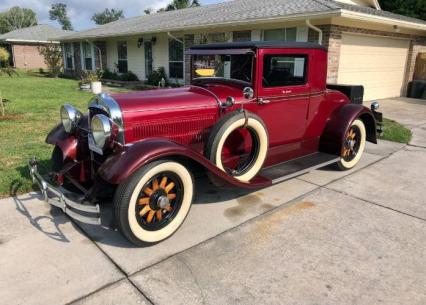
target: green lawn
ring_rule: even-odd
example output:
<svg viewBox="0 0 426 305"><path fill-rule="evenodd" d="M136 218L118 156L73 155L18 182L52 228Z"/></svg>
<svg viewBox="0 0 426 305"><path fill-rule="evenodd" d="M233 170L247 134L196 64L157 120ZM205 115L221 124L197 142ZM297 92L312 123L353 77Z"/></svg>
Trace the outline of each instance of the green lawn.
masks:
<svg viewBox="0 0 426 305"><path fill-rule="evenodd" d="M93 94L79 91L77 81L66 79L56 79L32 76L20 70L19 77L10 78L5 76L0 76L0 95L10 101L6 103L6 115L3 119L0 115L0 197L9 196L12 185L17 188L18 194L32 189L32 184L29 178L26 162L31 156L35 155L41 160L46 160L42 163L47 166L52 147L44 143L45 138L50 129L59 122L59 110L61 105L65 103L71 103L84 112Z"/></svg>
<svg viewBox="0 0 426 305"><path fill-rule="evenodd" d="M401 124L395 121L388 119L384 118L384 132L379 138L379 139L408 144L410 141L412 137L412 132Z"/></svg>

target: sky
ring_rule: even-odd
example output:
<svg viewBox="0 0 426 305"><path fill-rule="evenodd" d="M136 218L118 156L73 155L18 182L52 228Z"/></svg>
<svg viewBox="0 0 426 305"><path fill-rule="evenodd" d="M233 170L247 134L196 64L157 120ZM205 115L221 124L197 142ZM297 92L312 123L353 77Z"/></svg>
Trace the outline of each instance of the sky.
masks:
<svg viewBox="0 0 426 305"><path fill-rule="evenodd" d="M106 8L123 9L125 17L130 17L143 15L146 8L151 8L155 10L165 6L172 0L156 0L158 1L149 0L66 0L0 0L0 12L7 10L14 6L29 8L36 12L39 24L49 24L60 28L60 25L55 21L49 20L49 10L52 4L59 2L67 4L68 14L71 20L74 29L79 31L94 27L95 25L91 18L94 13L101 12ZM201 4L204 5L226 1L224 0L201 0Z"/></svg>

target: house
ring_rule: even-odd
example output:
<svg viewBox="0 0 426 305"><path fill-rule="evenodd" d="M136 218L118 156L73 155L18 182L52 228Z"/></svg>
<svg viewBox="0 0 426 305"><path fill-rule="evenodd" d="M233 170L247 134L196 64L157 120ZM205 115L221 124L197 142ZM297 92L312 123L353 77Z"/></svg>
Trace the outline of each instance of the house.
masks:
<svg viewBox="0 0 426 305"><path fill-rule="evenodd" d="M35 26L19 29L0 35L0 46L5 46L11 54L11 65L16 68L25 68L29 69L36 68L47 68L43 57L39 51L39 46L49 43L60 43L56 39L61 36L61 37L74 32L61 30L48 25L41 25L43 24Z"/></svg>
<svg viewBox="0 0 426 305"><path fill-rule="evenodd" d="M329 50L328 69L328 83L362 84L365 88L365 96L366 100L400 96L405 93L409 82L412 78L417 54L422 51L426 51L426 21L382 11L377 0L235 0L233 1L124 19L66 36L60 39L64 46L65 54L65 68L68 73L78 73L82 70L104 69L115 70L121 73L131 70L141 79L145 79L154 68L164 67L170 79L188 83L190 79L189 62L183 51L193 45L207 42L261 40L307 41L322 43Z"/></svg>

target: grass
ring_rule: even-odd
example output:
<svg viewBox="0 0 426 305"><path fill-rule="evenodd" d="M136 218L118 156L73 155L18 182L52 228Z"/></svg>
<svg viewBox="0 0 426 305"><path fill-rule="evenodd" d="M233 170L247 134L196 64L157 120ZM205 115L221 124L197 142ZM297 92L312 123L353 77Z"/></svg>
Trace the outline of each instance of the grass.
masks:
<svg viewBox="0 0 426 305"><path fill-rule="evenodd" d="M24 71L18 71L19 77L0 76L0 95L7 100L5 117L0 117L0 197L9 196L13 186L17 188L18 193L30 191L32 186L26 165L27 160L34 155L38 157L46 167L49 163L52 147L44 142L47 134L59 121L59 110L61 105L65 103L71 103L84 112L93 94L79 91L77 81L68 79L55 79L39 76L38 77Z"/></svg>
<svg viewBox="0 0 426 305"><path fill-rule="evenodd" d="M379 138L379 139L391 141L401 143L408 144L410 141L412 137L412 132L401 124L395 121L385 118L384 119L384 132Z"/></svg>

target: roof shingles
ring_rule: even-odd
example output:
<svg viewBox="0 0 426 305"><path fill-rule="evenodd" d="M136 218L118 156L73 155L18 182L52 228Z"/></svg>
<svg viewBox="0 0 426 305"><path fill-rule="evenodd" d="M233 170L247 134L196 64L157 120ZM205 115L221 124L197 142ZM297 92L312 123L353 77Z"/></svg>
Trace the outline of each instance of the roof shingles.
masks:
<svg viewBox="0 0 426 305"><path fill-rule="evenodd" d="M47 25L40 24L35 26L19 29L0 35L0 41L12 40L17 41L35 41L44 42L49 41L56 40L60 37L63 37L70 34L75 32L71 31L67 31L55 28L51 26Z"/></svg>
<svg viewBox="0 0 426 305"><path fill-rule="evenodd" d="M340 12L342 9L417 23L426 25L425 21L420 20L375 9L342 3L330 0L235 0L232 1L174 11L158 13L123 19L103 25L85 31L65 36L62 40L84 39L105 37L122 36L136 34L182 30L188 28L195 28L209 25L261 20L284 17L290 17L302 14L329 14L335 12Z"/></svg>

